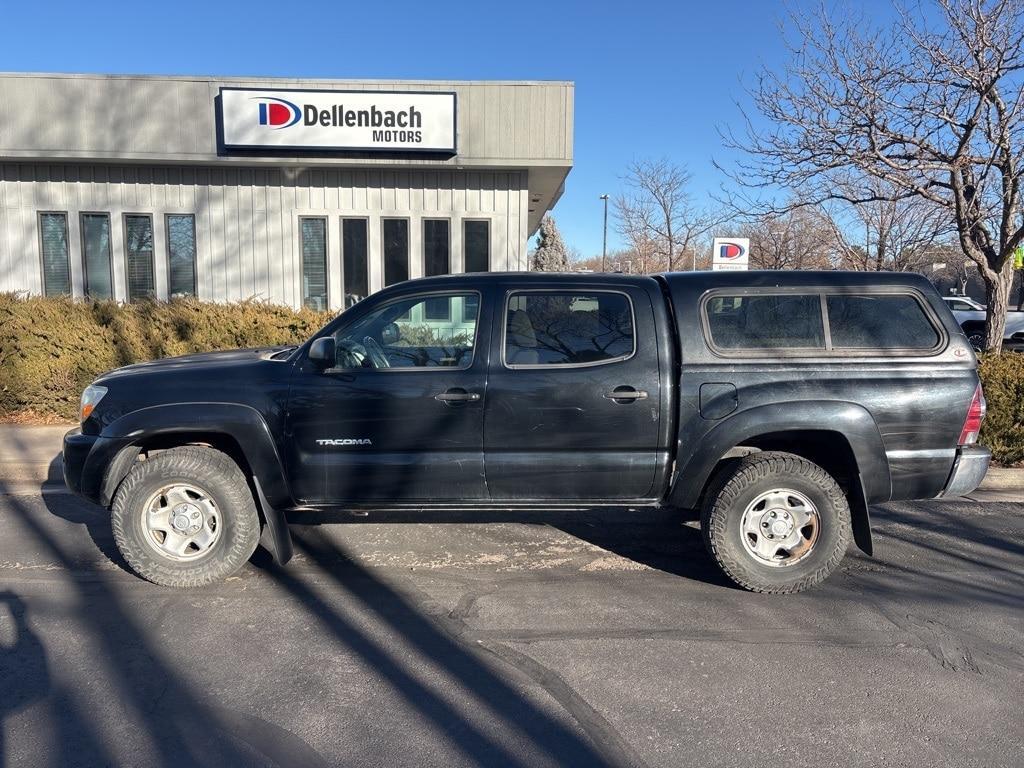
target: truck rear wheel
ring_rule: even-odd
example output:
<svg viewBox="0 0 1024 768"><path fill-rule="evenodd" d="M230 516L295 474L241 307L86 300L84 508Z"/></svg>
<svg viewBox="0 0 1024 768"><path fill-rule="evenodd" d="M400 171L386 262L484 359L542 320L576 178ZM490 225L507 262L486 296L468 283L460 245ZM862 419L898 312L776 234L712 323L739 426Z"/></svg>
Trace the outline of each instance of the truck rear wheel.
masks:
<svg viewBox="0 0 1024 768"><path fill-rule="evenodd" d="M825 580L843 558L850 538L851 526L850 510L845 496L833 478L819 466L796 455L779 452L759 452L740 459L732 471L718 481L708 494L702 513L702 531L709 552L729 578L743 588L758 592L780 594L800 592Z"/></svg>
<svg viewBox="0 0 1024 768"><path fill-rule="evenodd" d="M232 459L220 451L200 446L186 446L167 450L135 465L115 494L112 509L112 526L117 548L136 574L152 582L169 587L196 587L224 579L239 570L254 552L260 537L260 522L253 498L244 475Z"/></svg>

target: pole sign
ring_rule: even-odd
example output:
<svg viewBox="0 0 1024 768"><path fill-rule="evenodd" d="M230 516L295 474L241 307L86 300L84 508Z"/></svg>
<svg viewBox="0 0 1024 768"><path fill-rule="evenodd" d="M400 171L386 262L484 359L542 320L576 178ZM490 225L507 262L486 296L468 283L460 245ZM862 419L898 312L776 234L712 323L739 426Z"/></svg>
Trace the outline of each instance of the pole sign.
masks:
<svg viewBox="0 0 1024 768"><path fill-rule="evenodd" d="M734 271L747 270L749 261L749 238L715 238L713 242L712 271Z"/></svg>
<svg viewBox="0 0 1024 768"><path fill-rule="evenodd" d="M219 90L219 114L224 149L271 149L333 151L374 151L430 152L456 154L456 94L452 92L410 92L295 90L256 90L224 87Z"/></svg>
<svg viewBox="0 0 1024 768"><path fill-rule="evenodd" d="M1024 269L1024 246L1019 246L1014 252L1014 269Z"/></svg>

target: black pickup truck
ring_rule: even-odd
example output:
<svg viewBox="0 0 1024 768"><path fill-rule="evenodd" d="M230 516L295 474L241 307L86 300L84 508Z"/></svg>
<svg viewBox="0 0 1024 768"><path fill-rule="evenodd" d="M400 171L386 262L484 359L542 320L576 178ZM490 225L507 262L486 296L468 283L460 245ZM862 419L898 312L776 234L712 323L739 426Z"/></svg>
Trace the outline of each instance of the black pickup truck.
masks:
<svg viewBox="0 0 1024 768"><path fill-rule="evenodd" d="M292 555L286 517L299 520L303 510L441 506L484 507L615 505L700 509L707 550L731 579L747 589L776 593L797 592L824 580L843 558L850 539L871 554L869 504L967 494L982 481L991 454L976 443L985 408L973 351L940 296L923 277L903 274L820 272L733 272L660 275L469 274L415 280L392 286L350 308L301 346L199 354L130 366L102 375L82 393L81 427L64 438L64 473L68 487L110 510L116 543L127 562L142 577L166 586L199 586L225 577L242 567L261 540L282 564Z"/></svg>

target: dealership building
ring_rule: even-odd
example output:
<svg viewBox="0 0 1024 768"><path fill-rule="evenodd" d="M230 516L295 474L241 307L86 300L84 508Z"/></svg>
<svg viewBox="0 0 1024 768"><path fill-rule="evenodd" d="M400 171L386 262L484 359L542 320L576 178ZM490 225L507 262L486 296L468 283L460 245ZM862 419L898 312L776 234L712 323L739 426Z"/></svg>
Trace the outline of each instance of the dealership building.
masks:
<svg viewBox="0 0 1024 768"><path fill-rule="evenodd" d="M2 74L0 82L0 291L131 300L193 295L203 300L227 301L253 298L298 307L339 310L375 291L404 279L448 273L526 269L528 239L560 196L572 164L573 84L568 82L359 81L33 74Z"/></svg>

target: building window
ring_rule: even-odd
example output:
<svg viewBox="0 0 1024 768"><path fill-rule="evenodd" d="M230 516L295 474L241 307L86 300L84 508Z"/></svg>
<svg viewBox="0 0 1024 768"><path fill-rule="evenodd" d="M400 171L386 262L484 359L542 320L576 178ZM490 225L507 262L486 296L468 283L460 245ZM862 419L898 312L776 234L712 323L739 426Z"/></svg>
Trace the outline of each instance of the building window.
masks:
<svg viewBox="0 0 1024 768"><path fill-rule="evenodd" d="M171 214L166 217L169 280L168 293L170 298L196 296L196 241L195 216L188 214Z"/></svg>
<svg viewBox="0 0 1024 768"><path fill-rule="evenodd" d="M81 218L81 226L85 280L85 292L88 297L96 299L109 299L113 298L111 267L110 216L103 213L82 213Z"/></svg>
<svg viewBox="0 0 1024 768"><path fill-rule="evenodd" d="M303 306L318 311L327 310L327 255L326 218L300 218L302 264L302 294Z"/></svg>
<svg viewBox="0 0 1024 768"><path fill-rule="evenodd" d="M405 219L386 218L382 220L383 232L384 280L386 286L407 280L409 276L409 221Z"/></svg>
<svg viewBox="0 0 1024 768"><path fill-rule="evenodd" d="M126 214L124 218L125 230L125 250L127 285L127 296L129 301L155 297L154 271L153 232L152 218L148 215Z"/></svg>
<svg viewBox="0 0 1024 768"><path fill-rule="evenodd" d="M66 213L39 213L39 220L41 264L42 264L43 291L46 296L71 295L67 218Z"/></svg>
<svg viewBox="0 0 1024 768"><path fill-rule="evenodd" d="M465 267L464 271L468 273L489 271L490 263L490 222L486 220L464 220L464 230L463 247L465 259Z"/></svg>
<svg viewBox="0 0 1024 768"><path fill-rule="evenodd" d="M424 275L428 277L439 275L445 275L450 273L450 222L446 219L423 219L423 228Z"/></svg>
<svg viewBox="0 0 1024 768"><path fill-rule="evenodd" d="M442 322L447 323L451 321L451 301L446 297L434 299L428 299L423 303L425 321Z"/></svg>
<svg viewBox="0 0 1024 768"><path fill-rule="evenodd" d="M366 297L369 293L368 268L368 223L366 219L354 219L344 218L342 222L344 294L344 308L348 308Z"/></svg>

